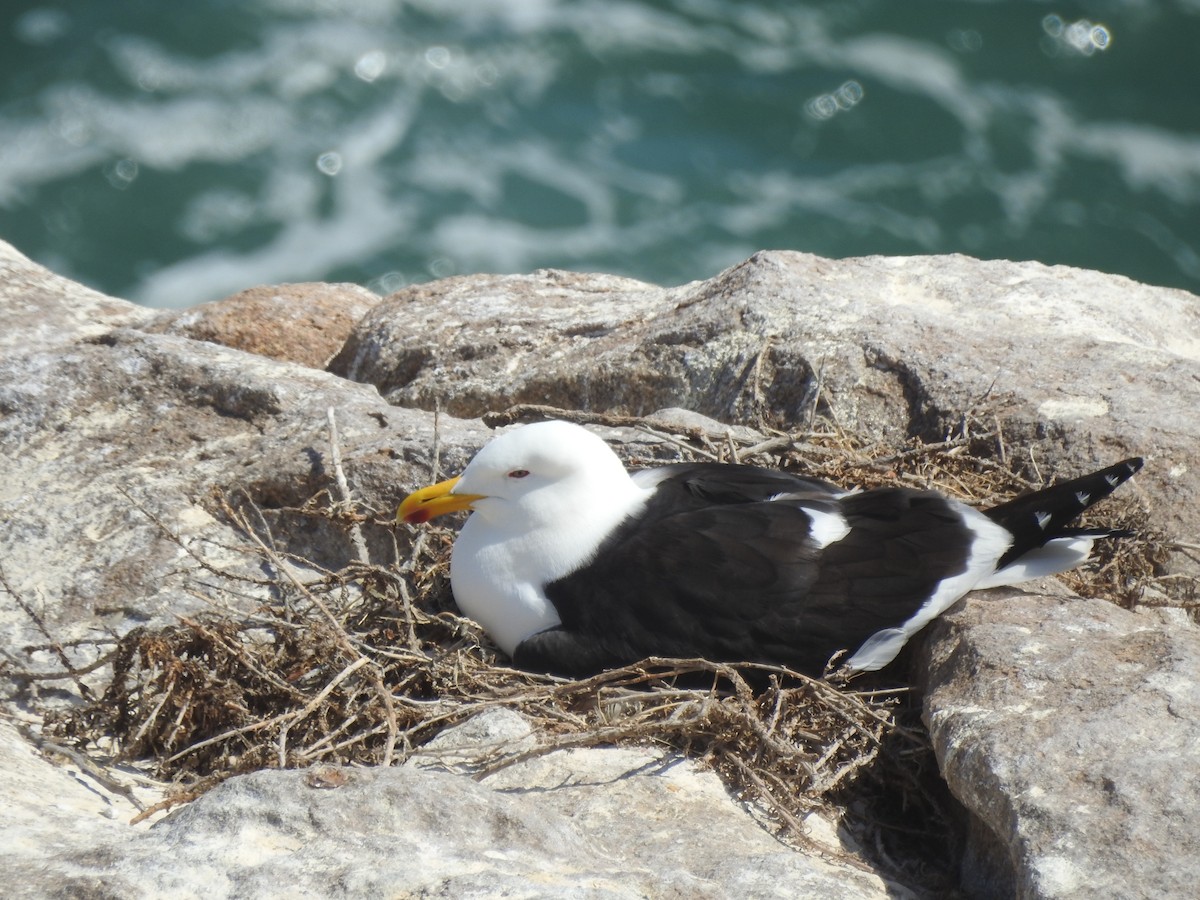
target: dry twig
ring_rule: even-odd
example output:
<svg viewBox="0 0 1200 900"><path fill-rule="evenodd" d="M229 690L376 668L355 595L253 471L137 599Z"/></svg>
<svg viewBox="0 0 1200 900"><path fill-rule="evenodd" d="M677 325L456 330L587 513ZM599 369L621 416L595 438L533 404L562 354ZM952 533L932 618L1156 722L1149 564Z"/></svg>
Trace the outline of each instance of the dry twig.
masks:
<svg viewBox="0 0 1200 900"><path fill-rule="evenodd" d="M743 793L761 800L784 828L798 832L806 812L870 776L889 779L915 803L914 761L930 757L921 728L900 725L907 703L903 689L865 690L772 667L656 659L575 682L536 676L503 666L476 624L454 614L448 595L448 562L453 533L427 526L412 541L404 527L391 525L395 545L409 550L392 569L368 564L362 539L341 571L331 572L278 551L253 503L220 497L216 507L244 535L244 548L276 573L262 584L221 571L185 549L236 600L247 585L270 588L270 599L241 615L222 610L157 629L134 629L113 651L113 676L103 696L70 712L48 715L46 729L55 742L81 752L114 737L123 757L151 760L159 776L179 783L186 799L233 774L264 767L328 764L387 764L413 755L440 731L496 706L517 710L535 726L536 747L498 748L476 764L478 778L548 752L602 744L651 743L707 761ZM685 430L640 417L592 415L522 405L486 420L493 425L538 415L652 430L685 457L724 457L758 465L774 465L845 485L867 487L900 481L944 486L975 503L994 502L1030 486L1006 461L998 419L968 421L942 442L896 450L874 446L815 421L806 431L750 439ZM1168 544L1154 535L1149 542L1123 542L1077 585L1136 603L1143 583L1160 573ZM299 512L326 517L349 532L370 518L353 510L330 415L331 460L337 496L319 495ZM1105 503L1105 523L1148 532L1145 511L1114 500Z"/></svg>

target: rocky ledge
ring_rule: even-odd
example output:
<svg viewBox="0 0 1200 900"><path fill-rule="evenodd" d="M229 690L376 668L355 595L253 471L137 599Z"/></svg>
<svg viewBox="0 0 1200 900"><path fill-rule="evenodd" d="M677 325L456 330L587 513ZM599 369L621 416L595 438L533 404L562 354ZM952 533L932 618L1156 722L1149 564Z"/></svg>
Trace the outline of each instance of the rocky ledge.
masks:
<svg viewBox="0 0 1200 900"><path fill-rule="evenodd" d="M282 553L336 571L356 552L343 534L307 518L301 527L285 515L328 487L333 477L328 412L336 409L341 468L362 507L384 511L431 474L435 422L442 470L458 468L491 434L480 417L513 404L539 404L627 416L681 407L730 426L764 429L821 420L898 448L911 438L938 441L986 415L1000 455L1049 480L1136 454L1148 459L1132 490L1173 553L1149 587L1132 609L1074 595L1054 581L1029 591L992 591L968 598L933 627L915 662L936 760L963 817L962 891L976 897L1190 897L1200 870L1200 634L1193 620L1200 482L1200 298L1089 271L954 257L829 260L792 252L761 253L710 280L667 289L610 276L558 272L446 279L379 299L344 285L265 287L181 314L162 314L98 294L46 271L0 243L0 545L2 656L3 861L7 896L262 896L781 897L923 896L830 832L820 852L780 844L702 765L648 748L562 750L475 780L436 751L387 769L259 772L233 778L181 809L131 825L137 807L161 797L161 785L98 773L80 753L39 743L40 705L73 702L70 681L43 679L72 655L138 626L168 623L229 600L206 574L248 566L232 527L210 505L213 491L243 492L264 511ZM520 717L502 711L439 736L462 753L533 739ZM387 557L385 537L366 529L367 552ZM247 570L246 609L262 600Z"/></svg>

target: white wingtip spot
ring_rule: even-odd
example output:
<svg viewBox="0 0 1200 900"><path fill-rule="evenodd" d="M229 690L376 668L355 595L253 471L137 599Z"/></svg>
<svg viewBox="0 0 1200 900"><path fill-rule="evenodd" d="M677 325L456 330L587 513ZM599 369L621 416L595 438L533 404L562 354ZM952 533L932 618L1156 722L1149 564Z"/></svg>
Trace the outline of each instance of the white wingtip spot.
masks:
<svg viewBox="0 0 1200 900"><path fill-rule="evenodd" d="M802 509L811 521L810 536L817 547L822 549L846 537L850 532L850 526L843 517L839 514L806 507Z"/></svg>
<svg viewBox="0 0 1200 900"><path fill-rule="evenodd" d="M1075 494L1077 500L1082 507L1086 507L1091 499L1089 493L1082 491Z"/></svg>
<svg viewBox="0 0 1200 900"><path fill-rule="evenodd" d="M1038 511L1034 513L1038 526L1043 530L1045 530L1051 519L1050 513L1042 511Z"/></svg>
<svg viewBox="0 0 1200 900"><path fill-rule="evenodd" d="M1115 487L1119 484L1120 480L1117 476L1111 475L1105 475L1104 478L1107 484L1111 487Z"/></svg>

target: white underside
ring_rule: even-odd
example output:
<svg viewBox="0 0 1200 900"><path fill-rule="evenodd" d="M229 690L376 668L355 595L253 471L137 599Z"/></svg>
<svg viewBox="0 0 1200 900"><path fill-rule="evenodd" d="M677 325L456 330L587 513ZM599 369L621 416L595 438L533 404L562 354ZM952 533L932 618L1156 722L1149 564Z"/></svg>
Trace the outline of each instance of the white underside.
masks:
<svg viewBox="0 0 1200 900"><path fill-rule="evenodd" d="M1012 585L1033 579L1070 570L1088 560L1092 552L1094 540L1089 537L1064 537L1052 539L1043 547L1026 553L1018 560L979 582L973 589L981 589Z"/></svg>
<svg viewBox="0 0 1200 900"><path fill-rule="evenodd" d="M455 545L451 565L451 583L456 603L463 614L479 623L501 650L511 657L520 643L533 634L558 625L561 621L553 605L545 595L539 583L515 573L499 548L475 550L470 540L463 547L463 539L468 536L469 520Z"/></svg>

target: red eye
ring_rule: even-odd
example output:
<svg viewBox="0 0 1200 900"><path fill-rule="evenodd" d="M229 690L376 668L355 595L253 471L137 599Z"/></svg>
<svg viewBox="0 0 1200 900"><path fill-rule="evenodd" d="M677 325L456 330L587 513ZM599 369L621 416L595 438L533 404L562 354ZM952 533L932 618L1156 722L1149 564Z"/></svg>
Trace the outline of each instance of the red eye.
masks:
<svg viewBox="0 0 1200 900"><path fill-rule="evenodd" d="M507 477L517 479L524 478L530 474L528 470L522 469L517 469L509 472Z"/></svg>

